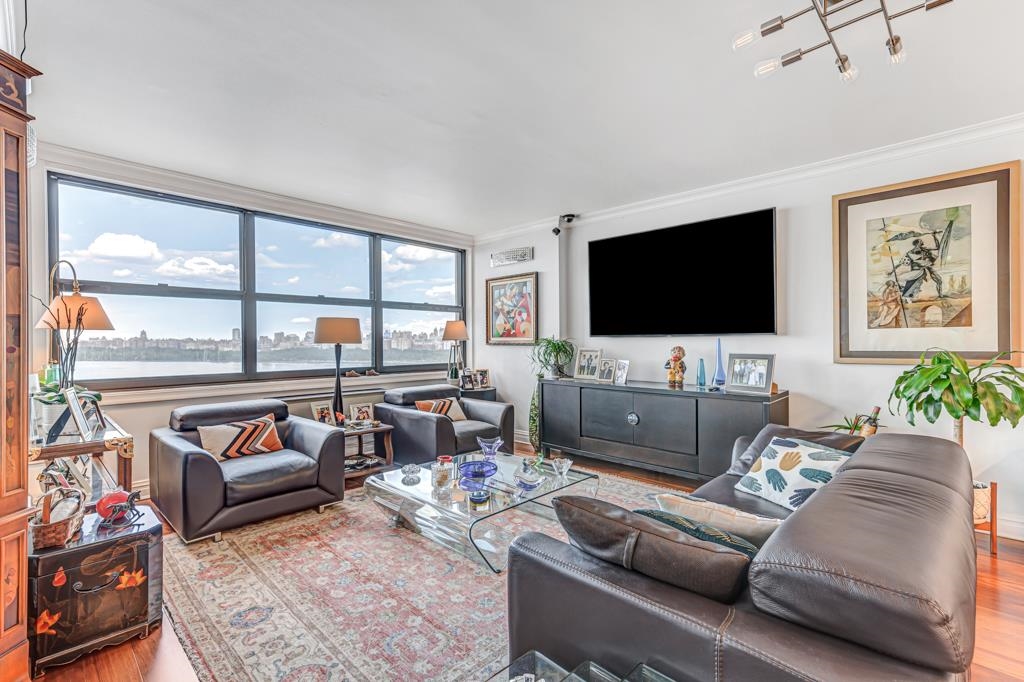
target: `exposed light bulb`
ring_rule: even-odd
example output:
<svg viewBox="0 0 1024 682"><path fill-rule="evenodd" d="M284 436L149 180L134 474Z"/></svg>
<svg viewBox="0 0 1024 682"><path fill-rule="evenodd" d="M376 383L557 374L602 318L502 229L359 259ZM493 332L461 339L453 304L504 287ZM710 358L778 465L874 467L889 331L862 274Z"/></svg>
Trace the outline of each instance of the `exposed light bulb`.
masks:
<svg viewBox="0 0 1024 682"><path fill-rule="evenodd" d="M736 34L732 42L732 49L735 51L754 43L761 39L761 33L759 29L755 28L751 28Z"/></svg>
<svg viewBox="0 0 1024 682"><path fill-rule="evenodd" d="M856 80L859 75L859 69L850 62L849 58L845 55L841 55L835 62L839 72L840 80L845 83L850 83Z"/></svg>
<svg viewBox="0 0 1024 682"><path fill-rule="evenodd" d="M781 59L775 58L758 62L755 67L754 72L755 77L760 78L766 78L771 76L781 70L783 65Z"/></svg>
<svg viewBox="0 0 1024 682"><path fill-rule="evenodd" d="M902 42L902 39L898 35L886 41L886 46L890 56L890 63L894 65L900 64L906 61L907 57L907 52Z"/></svg>

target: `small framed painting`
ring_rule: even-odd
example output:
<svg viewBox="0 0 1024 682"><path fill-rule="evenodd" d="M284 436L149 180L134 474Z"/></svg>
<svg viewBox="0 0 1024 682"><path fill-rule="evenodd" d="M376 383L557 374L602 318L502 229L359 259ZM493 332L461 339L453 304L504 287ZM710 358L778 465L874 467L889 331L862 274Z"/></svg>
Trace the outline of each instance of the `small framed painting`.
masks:
<svg viewBox="0 0 1024 682"><path fill-rule="evenodd" d="M498 345L534 345L538 337L537 322L538 317L537 298L538 273L534 272L486 280L486 343Z"/></svg>
<svg viewBox="0 0 1024 682"><path fill-rule="evenodd" d="M61 391L64 397L71 416L81 436L84 441L93 440L98 426L97 422L90 423L83 409L83 399L79 398L75 388L68 388Z"/></svg>
<svg viewBox="0 0 1024 682"><path fill-rule="evenodd" d="M574 376L577 379L592 380L596 380L598 373L601 356L601 349L580 349L577 354Z"/></svg>
<svg viewBox="0 0 1024 682"><path fill-rule="evenodd" d="M932 348L955 350L969 360L978 361L1021 348L1022 334L1020 252L1020 160L1001 164L833 196L834 272L834 359L836 363L911 364ZM1022 356L1011 359L1017 365Z"/></svg>
<svg viewBox="0 0 1024 682"><path fill-rule="evenodd" d="M730 354L727 369L726 391L763 394L770 394L772 389L775 357L773 354L758 355L738 354Z"/></svg>
<svg viewBox="0 0 1024 682"><path fill-rule="evenodd" d="M630 361L626 360L618 360L615 367L614 384L619 385L627 385L627 377L630 364Z"/></svg>
<svg viewBox="0 0 1024 682"><path fill-rule="evenodd" d="M613 383L617 361L618 360L607 358L601 358L598 365L598 372L596 380L601 383Z"/></svg>
<svg viewBox="0 0 1024 682"><path fill-rule="evenodd" d="M312 415L314 420L323 423L336 426L337 422L334 415L331 402L316 402L310 404Z"/></svg>
<svg viewBox="0 0 1024 682"><path fill-rule="evenodd" d="M373 420L373 403L357 403L349 405L349 414L352 421L356 422Z"/></svg>

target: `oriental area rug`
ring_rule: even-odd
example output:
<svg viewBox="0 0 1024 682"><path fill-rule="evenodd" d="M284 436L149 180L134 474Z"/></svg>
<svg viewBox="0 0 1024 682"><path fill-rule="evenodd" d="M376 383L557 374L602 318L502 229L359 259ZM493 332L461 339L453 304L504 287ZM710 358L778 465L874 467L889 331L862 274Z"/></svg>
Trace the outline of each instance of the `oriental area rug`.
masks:
<svg viewBox="0 0 1024 682"><path fill-rule="evenodd" d="M221 682L249 680L287 682L418 680L485 680L507 664L506 577L401 527L392 527L361 489L347 490L344 502L319 515L312 510L224 533L222 543L206 541L187 546L174 535L164 536L164 599L177 634L200 680ZM597 497L630 508L656 508L655 495L669 490L615 476L602 475ZM506 521L518 531L537 530L565 540L557 523L529 513L511 510Z"/></svg>

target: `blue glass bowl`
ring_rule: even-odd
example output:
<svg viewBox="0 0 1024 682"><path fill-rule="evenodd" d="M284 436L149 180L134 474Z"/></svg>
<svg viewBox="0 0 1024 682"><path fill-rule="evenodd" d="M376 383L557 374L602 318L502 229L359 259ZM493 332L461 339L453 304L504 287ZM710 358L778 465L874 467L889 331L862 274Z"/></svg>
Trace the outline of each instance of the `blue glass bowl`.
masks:
<svg viewBox="0 0 1024 682"><path fill-rule="evenodd" d="M495 462L487 460L474 460L464 462L459 465L459 472L461 477L465 479L486 479L496 474L498 470L498 466Z"/></svg>

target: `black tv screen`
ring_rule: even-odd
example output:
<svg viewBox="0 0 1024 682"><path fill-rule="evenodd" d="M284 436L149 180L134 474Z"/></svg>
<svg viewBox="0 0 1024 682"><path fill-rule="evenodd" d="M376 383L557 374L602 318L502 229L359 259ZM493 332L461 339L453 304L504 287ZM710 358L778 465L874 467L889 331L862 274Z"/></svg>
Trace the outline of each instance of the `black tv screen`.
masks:
<svg viewBox="0 0 1024 682"><path fill-rule="evenodd" d="M776 328L775 213L774 208L738 215L589 242L589 278L590 336L773 334Z"/></svg>

